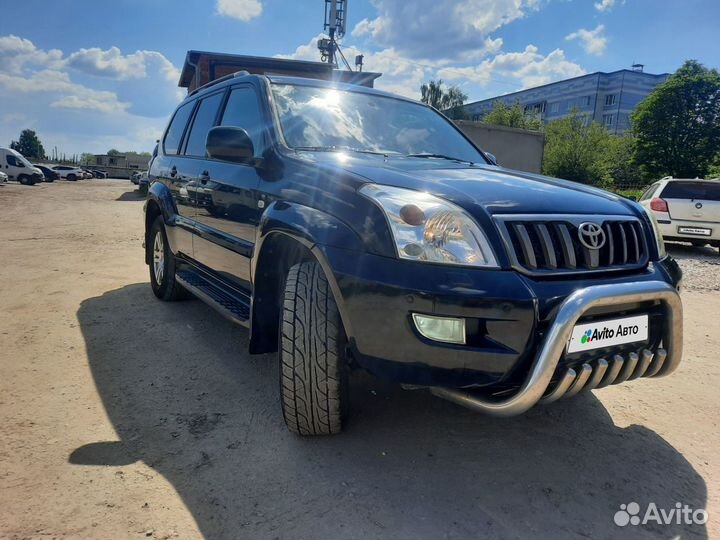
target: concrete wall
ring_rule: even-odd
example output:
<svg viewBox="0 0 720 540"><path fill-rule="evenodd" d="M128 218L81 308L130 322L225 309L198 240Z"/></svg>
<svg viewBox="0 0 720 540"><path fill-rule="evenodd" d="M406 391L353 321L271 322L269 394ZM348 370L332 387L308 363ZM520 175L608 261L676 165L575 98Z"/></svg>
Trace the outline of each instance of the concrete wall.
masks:
<svg viewBox="0 0 720 540"><path fill-rule="evenodd" d="M459 120L455 123L472 141L482 149L495 155L499 165L507 168L536 173L541 173L544 144L544 136L542 132L490 125L469 121Z"/></svg>

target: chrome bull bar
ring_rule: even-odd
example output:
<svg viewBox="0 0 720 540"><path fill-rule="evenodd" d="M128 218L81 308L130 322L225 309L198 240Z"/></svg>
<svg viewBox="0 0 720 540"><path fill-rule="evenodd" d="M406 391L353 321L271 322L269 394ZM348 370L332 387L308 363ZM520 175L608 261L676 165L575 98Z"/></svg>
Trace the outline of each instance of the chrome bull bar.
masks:
<svg viewBox="0 0 720 540"><path fill-rule="evenodd" d="M489 415L505 417L521 414L540 402L547 403L591 389L618 383L641 376L656 377L668 375L676 369L682 358L682 304L678 292L669 284L659 281L647 281L593 286L575 291L563 301L531 368L528 376L518 391L510 397L498 400L487 398L462 390L434 387L430 389L433 394L466 407ZM662 340L664 348L654 352L644 349L641 355L630 353L627 359L617 355L609 361L601 359L596 362L583 364L578 372L570 368L565 370L553 389L549 387L574 327L580 317L591 308L602 306L611 306L653 300L661 301L665 305L666 316Z"/></svg>

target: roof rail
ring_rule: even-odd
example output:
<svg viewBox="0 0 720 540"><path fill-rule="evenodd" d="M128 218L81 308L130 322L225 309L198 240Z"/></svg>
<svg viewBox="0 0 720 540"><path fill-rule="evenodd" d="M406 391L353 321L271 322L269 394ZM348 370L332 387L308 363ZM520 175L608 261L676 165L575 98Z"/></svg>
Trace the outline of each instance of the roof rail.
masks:
<svg viewBox="0 0 720 540"><path fill-rule="evenodd" d="M189 97L197 93L202 90L213 86L227 80L237 77L245 76L251 74L245 70L241 70L236 72L229 74L213 80L195 89L187 95Z"/></svg>

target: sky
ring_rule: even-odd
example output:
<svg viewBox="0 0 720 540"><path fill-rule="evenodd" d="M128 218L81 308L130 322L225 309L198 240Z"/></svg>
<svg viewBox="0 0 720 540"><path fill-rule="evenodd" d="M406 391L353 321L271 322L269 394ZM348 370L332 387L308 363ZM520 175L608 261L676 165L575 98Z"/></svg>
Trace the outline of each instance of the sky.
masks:
<svg viewBox="0 0 720 540"><path fill-rule="evenodd" d="M319 60L316 42L323 30L324 0L24 0L4 3L0 24L0 146L7 146L25 128L35 129L48 152L55 146L62 154L103 153L112 147L124 151L151 151L176 105L186 93L177 84L187 49L254 55ZM720 0L388 0L349 0L347 32L340 45L351 62L356 54L365 54L365 70L383 73L376 87L419 99L420 84L439 77L448 84L458 85L472 101L597 71L615 71L641 62L649 73L673 72L687 59L696 59L710 67L720 68L720 46L717 40L720 11Z"/></svg>

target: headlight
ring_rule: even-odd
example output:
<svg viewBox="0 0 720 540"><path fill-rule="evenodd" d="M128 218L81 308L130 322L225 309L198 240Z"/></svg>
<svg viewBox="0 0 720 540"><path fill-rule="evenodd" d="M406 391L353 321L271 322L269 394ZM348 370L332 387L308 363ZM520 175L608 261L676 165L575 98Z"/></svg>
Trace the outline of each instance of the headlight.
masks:
<svg viewBox="0 0 720 540"><path fill-rule="evenodd" d="M497 262L487 237L472 219L460 208L447 201L423 192L394 187L366 184L358 192L374 201L384 211L391 228L399 257L405 259L459 265L486 267L498 267Z"/></svg>
<svg viewBox="0 0 720 540"><path fill-rule="evenodd" d="M638 205L645 213L648 217L652 225L654 237L655 237L657 250L659 259L665 257L667 253L665 247L661 232L659 228L659 225L653 211L640 204Z"/></svg>

